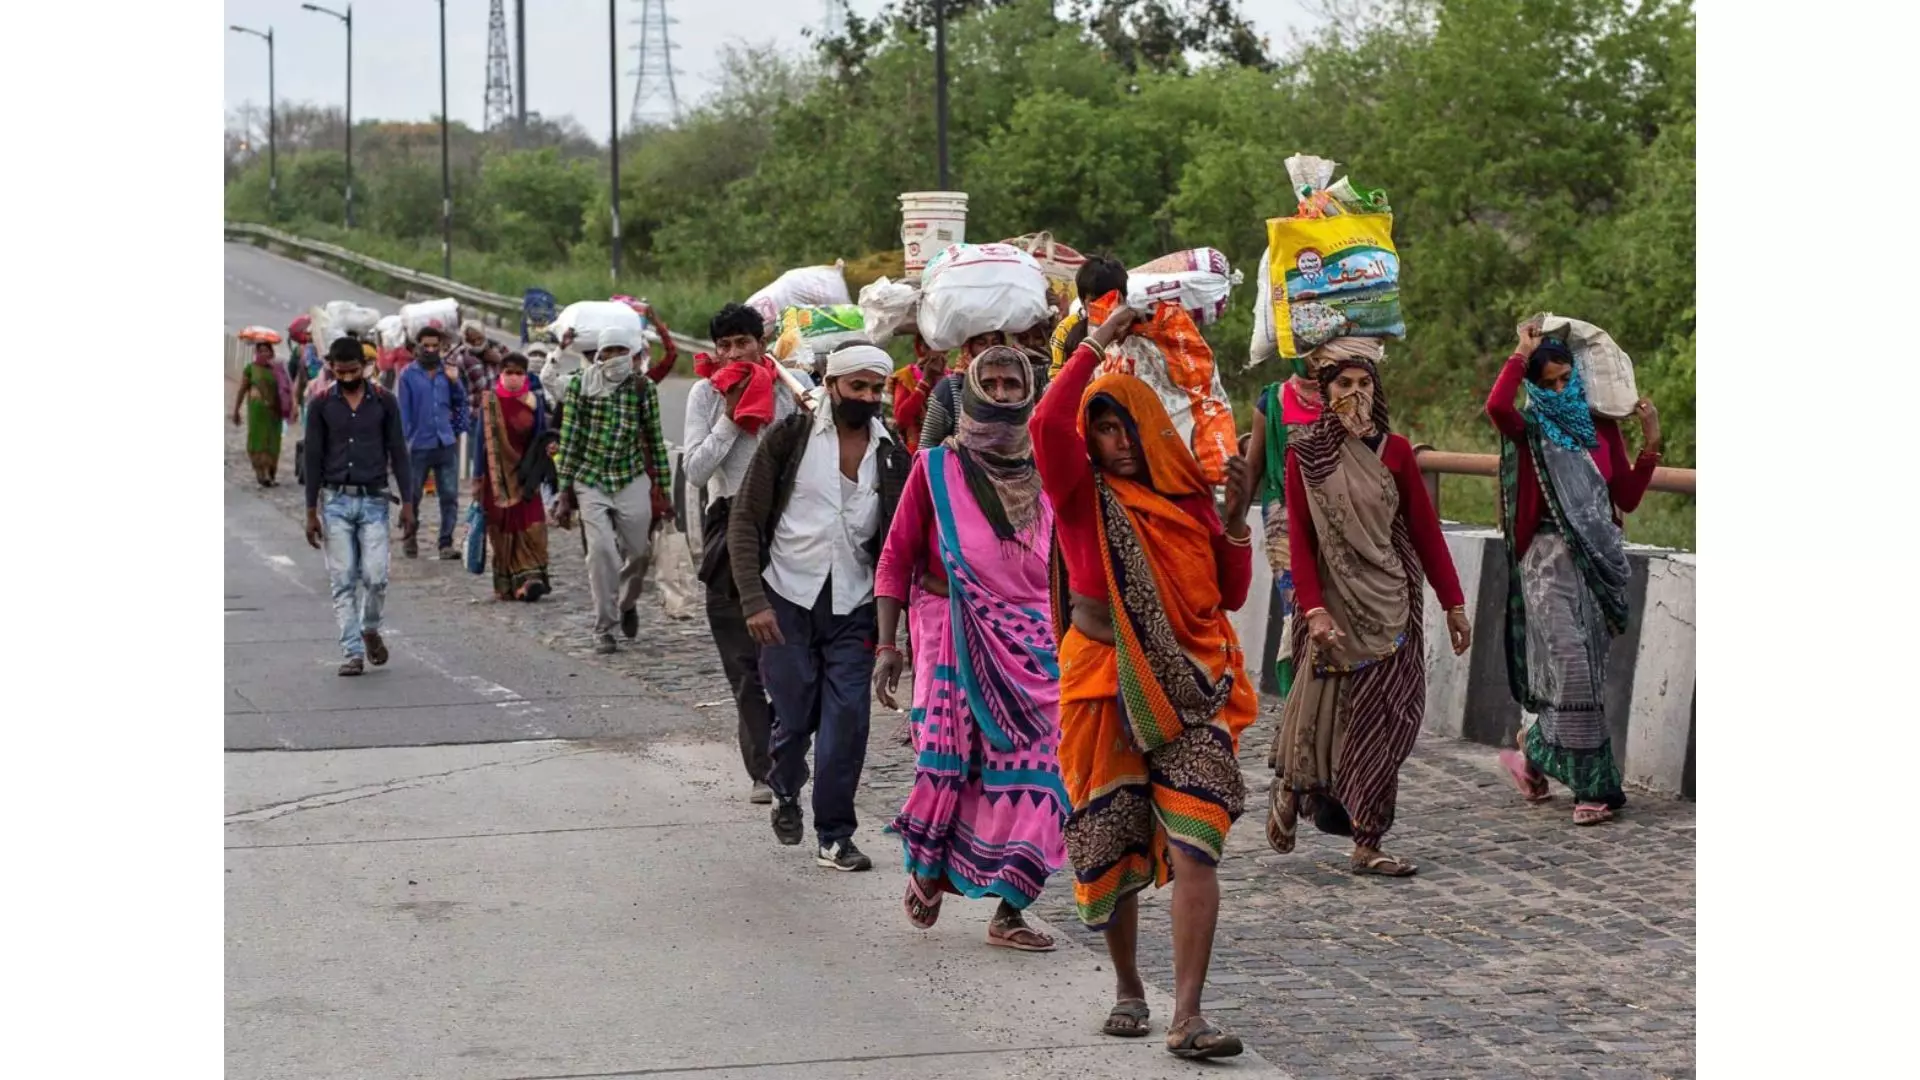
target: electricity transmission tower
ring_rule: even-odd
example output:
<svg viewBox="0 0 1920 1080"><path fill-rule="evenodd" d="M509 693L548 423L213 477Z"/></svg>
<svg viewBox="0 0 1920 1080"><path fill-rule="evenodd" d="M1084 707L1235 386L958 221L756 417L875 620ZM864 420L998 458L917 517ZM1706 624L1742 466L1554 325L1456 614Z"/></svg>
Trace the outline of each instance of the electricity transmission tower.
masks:
<svg viewBox="0 0 1920 1080"><path fill-rule="evenodd" d="M628 128L636 130L648 124L670 124L678 119L681 111L676 87L672 53L678 47L670 41L669 26L679 21L667 15L666 0L641 0L642 14L635 22L640 26L637 79Z"/></svg>
<svg viewBox="0 0 1920 1080"><path fill-rule="evenodd" d="M487 71L483 129L489 132L505 127L515 121L513 73L509 49L504 0L491 0L489 17Z"/></svg>

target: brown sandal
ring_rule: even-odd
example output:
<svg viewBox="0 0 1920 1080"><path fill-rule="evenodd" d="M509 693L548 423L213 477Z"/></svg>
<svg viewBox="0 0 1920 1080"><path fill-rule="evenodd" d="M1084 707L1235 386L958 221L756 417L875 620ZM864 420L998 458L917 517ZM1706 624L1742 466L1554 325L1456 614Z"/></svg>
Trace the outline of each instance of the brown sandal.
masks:
<svg viewBox="0 0 1920 1080"><path fill-rule="evenodd" d="M1056 946L1053 939L1025 924L1023 920L1016 923L996 918L988 924L986 940L989 945L1013 949L1017 951L1042 953L1054 951Z"/></svg>
<svg viewBox="0 0 1920 1080"><path fill-rule="evenodd" d="M1196 1015L1181 1025L1177 1025L1169 1031L1166 1044L1169 1052L1181 1058L1194 1060L1237 1056L1243 1052L1243 1044L1239 1038L1218 1028L1203 1017ZM1203 1044L1202 1039L1212 1040Z"/></svg>
<svg viewBox="0 0 1920 1080"><path fill-rule="evenodd" d="M1350 863L1350 869L1355 875L1400 878L1413 876L1417 871L1417 867L1394 856L1381 853L1362 862L1357 860Z"/></svg>
<svg viewBox="0 0 1920 1080"><path fill-rule="evenodd" d="M1143 1037L1149 1033L1150 1009L1145 999L1125 998L1117 1001L1113 1006L1101 1030L1106 1035L1125 1038Z"/></svg>

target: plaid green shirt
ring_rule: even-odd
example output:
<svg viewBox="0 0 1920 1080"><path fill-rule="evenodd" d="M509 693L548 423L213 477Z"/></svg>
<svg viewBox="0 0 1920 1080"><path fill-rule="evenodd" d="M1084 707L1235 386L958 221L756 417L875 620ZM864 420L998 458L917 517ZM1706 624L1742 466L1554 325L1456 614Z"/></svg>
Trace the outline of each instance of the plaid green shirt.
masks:
<svg viewBox="0 0 1920 1080"><path fill-rule="evenodd" d="M609 491L619 491L644 471L658 491L669 476L671 467L661 426L657 394L652 381L638 371L606 398L586 398L581 392L578 373L569 382L565 392L556 476L562 488L578 485Z"/></svg>

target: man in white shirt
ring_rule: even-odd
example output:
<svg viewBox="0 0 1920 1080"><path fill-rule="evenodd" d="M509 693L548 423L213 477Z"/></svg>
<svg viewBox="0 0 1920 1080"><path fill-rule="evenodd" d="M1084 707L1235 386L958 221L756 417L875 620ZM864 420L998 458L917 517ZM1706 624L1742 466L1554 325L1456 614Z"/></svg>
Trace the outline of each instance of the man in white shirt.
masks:
<svg viewBox="0 0 1920 1080"><path fill-rule="evenodd" d="M877 418L884 386L894 367L888 354L872 345L854 342L835 350L825 361L826 398L776 424L763 435L731 504L727 534L728 557L749 634L760 647L760 673L774 709L768 783L775 797L772 827L782 845L800 844L805 827L797 796L809 777L804 755L816 739L813 803L818 865L847 871L871 870L871 861L851 841L857 825L854 802L867 745L875 635L874 567L910 469L910 459Z"/></svg>
<svg viewBox="0 0 1920 1080"><path fill-rule="evenodd" d="M777 376L772 359L766 355L764 319L756 309L730 302L710 320L709 337L715 346L713 356L698 358L699 380L688 394L682 467L689 493L704 487L708 496L702 519L703 548L698 573L706 588L707 617L739 715L738 740L751 785L749 801L761 805L774 801L766 780L771 768L770 747L772 713L759 672L759 646L749 633L727 555L726 535L730 507L766 428L795 414L797 403L793 391Z"/></svg>

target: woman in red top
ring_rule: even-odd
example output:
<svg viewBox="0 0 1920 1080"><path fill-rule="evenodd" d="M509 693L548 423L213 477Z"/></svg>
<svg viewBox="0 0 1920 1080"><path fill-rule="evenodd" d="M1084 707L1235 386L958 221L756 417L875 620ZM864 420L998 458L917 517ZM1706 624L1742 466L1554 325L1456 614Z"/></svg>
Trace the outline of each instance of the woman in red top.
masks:
<svg viewBox="0 0 1920 1080"><path fill-rule="evenodd" d="M1292 650L1296 675L1269 760L1278 775L1269 790L1268 843L1281 854L1294 850L1298 816L1307 814L1322 831L1354 838L1350 866L1355 873L1404 878L1416 872L1413 864L1382 852L1381 843L1394 822L1399 770L1412 750L1423 720L1425 693L1422 579L1430 584L1447 611L1447 625L1455 655L1466 652L1471 636L1457 576L1408 440L1390 432L1388 408L1378 384L1379 343L1359 340L1360 347L1338 350L1316 373L1326 405L1320 417L1287 445L1284 465L1290 560L1301 618L1294 623Z"/></svg>
<svg viewBox="0 0 1920 1080"><path fill-rule="evenodd" d="M1103 349L1135 323L1136 313L1121 304L1077 349L1035 411L1031 425L1037 468L1056 513L1056 561L1052 593L1060 672L1060 766L1072 809L1065 828L1076 903L1084 924L1104 931L1117 976L1117 999L1102 1030L1133 1038L1147 1033L1148 1009L1135 959L1139 890L1178 878L1172 901L1176 1011L1167 1036L1168 1050L1182 1057L1223 1057L1241 1053L1241 1040L1209 1023L1199 1010L1220 901L1216 869L1229 829L1244 808L1245 784L1235 757L1239 735L1257 716L1257 697L1228 614L1244 603L1252 573L1245 460L1229 459L1225 521L1215 509L1213 489L1152 388L1131 374L1093 377Z"/></svg>
<svg viewBox="0 0 1920 1080"><path fill-rule="evenodd" d="M1487 413L1502 436L1501 469L1502 523L1510 564L1506 635L1509 684L1516 701L1539 719L1519 735L1519 748L1500 755L1525 800L1533 804L1549 799L1548 776L1574 790L1576 825L1606 822L1625 801L1603 709L1610 638L1626 629L1630 573L1619 516L1638 507L1660 457L1658 413L1646 399L1637 404L1644 447L1629 469L1624 439L1613 420L1593 415L1568 345L1530 325L1522 329L1517 349L1508 359L1488 399ZM1527 406L1513 404L1523 378L1527 381Z"/></svg>

